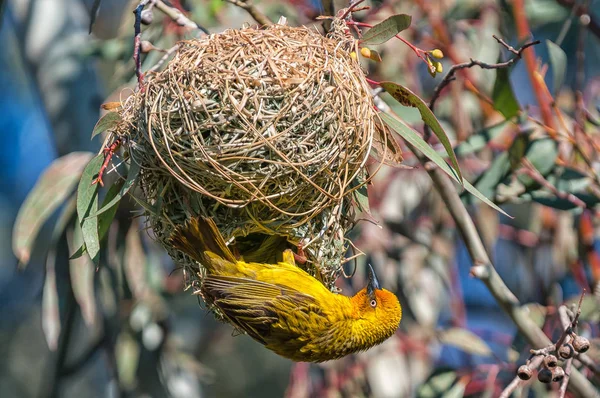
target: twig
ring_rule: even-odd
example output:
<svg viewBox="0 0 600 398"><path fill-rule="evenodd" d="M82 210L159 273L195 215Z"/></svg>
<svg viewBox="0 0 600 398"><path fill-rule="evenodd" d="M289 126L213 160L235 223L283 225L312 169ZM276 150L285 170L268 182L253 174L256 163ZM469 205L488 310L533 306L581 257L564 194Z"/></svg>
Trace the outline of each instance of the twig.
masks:
<svg viewBox="0 0 600 398"><path fill-rule="evenodd" d="M178 9L167 5L161 0L157 0L155 4L156 8L169 17L177 24L182 27L193 29L198 29L207 35L210 34L207 29L206 29L190 19Z"/></svg>
<svg viewBox="0 0 600 398"><path fill-rule="evenodd" d="M520 379L517 375L511 382L502 392L499 398L508 398L519 386L524 380ZM526 364L533 370L539 367L543 361L543 356L539 355L535 355L534 357L528 360Z"/></svg>
<svg viewBox="0 0 600 398"><path fill-rule="evenodd" d="M155 72L168 60L171 55L179 50L179 44L178 46L177 44L172 47L165 51L164 50L164 55L159 59L157 63L150 68L148 70L146 73Z"/></svg>
<svg viewBox="0 0 600 398"><path fill-rule="evenodd" d="M264 14L256 8L250 0L226 0L226 1L243 9L247 11L254 20L259 24L265 26L269 26L273 24L271 20Z"/></svg>
<svg viewBox="0 0 600 398"><path fill-rule="evenodd" d="M561 385L559 391L559 395L558 393L559 398L564 398L569 383L571 371L572 371L572 366L573 358L569 358L566 362L564 366L564 372L565 374L563 380L561 381Z"/></svg>
<svg viewBox="0 0 600 398"><path fill-rule="evenodd" d="M135 72L137 77L139 89L143 90L144 86L144 76L141 70L141 26L142 12L147 4L149 0L142 0L139 4L134 11L135 16L134 25L134 48L133 57L135 64Z"/></svg>
<svg viewBox="0 0 600 398"><path fill-rule="evenodd" d="M509 51L516 56L511 59L503 63L491 64L485 63L481 61L470 59L470 61L452 66L444 78L435 89L429 104L429 108L433 111L436 103L443 89L452 81L456 79L455 75L458 70L479 66L483 69L497 69L508 68L517 62L521 57L524 50L531 46L539 44L539 40L526 43L521 48L517 50L495 35L493 35L494 39Z"/></svg>
<svg viewBox="0 0 600 398"><path fill-rule="evenodd" d="M570 8L575 11L576 14L579 18L585 15L589 18L589 22L587 25L587 29L599 38L600 38L600 23L592 17L589 13L588 7L584 5L577 5L578 1L576 0L557 0L557 3L565 7Z"/></svg>

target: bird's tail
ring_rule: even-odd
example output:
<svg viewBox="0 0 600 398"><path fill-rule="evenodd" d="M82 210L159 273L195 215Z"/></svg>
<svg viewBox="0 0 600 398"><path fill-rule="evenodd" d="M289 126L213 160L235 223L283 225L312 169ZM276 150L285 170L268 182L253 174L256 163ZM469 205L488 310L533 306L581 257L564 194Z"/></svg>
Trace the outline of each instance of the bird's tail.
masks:
<svg viewBox="0 0 600 398"><path fill-rule="evenodd" d="M183 225L177 227L169 239L170 244L200 263L210 271L214 271L214 259L206 253L209 252L231 263L235 264L237 260L227 246L225 241L213 220L209 218L199 217L191 219Z"/></svg>

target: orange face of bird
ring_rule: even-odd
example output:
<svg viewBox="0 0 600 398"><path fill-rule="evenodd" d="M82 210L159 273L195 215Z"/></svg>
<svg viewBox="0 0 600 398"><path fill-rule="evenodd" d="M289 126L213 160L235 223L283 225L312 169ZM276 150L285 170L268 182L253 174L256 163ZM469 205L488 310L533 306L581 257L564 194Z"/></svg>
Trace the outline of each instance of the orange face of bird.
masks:
<svg viewBox="0 0 600 398"><path fill-rule="evenodd" d="M368 283L366 287L360 291L351 299L358 312L357 317L366 320L370 330L368 332L374 340L382 341L394 334L399 325L402 315L402 310L396 295L389 291L381 288L376 275L370 263L368 266Z"/></svg>

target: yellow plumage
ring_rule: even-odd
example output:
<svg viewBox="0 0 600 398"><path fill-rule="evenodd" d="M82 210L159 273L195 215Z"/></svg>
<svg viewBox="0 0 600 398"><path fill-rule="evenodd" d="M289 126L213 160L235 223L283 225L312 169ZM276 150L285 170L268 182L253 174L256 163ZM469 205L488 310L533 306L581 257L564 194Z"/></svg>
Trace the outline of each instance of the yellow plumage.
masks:
<svg viewBox="0 0 600 398"><path fill-rule="evenodd" d="M284 250L283 261L273 264L240 261L230 252L212 219L197 218L176 229L171 238L171 244L203 265L207 273L200 289L204 299L218 308L228 322L279 355L297 361L320 362L339 358L354 352L362 351L381 343L395 332L400 322L402 313L400 304L394 294L380 287L373 271L369 265L369 285L350 298L330 291L316 279L295 265L293 252Z"/></svg>

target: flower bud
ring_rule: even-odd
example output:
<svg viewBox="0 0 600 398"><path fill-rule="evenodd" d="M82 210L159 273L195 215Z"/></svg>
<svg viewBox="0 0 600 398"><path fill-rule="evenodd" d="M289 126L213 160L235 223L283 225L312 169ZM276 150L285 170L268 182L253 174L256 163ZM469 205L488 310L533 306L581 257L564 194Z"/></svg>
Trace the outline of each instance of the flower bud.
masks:
<svg viewBox="0 0 600 398"><path fill-rule="evenodd" d="M354 60L358 59L357 58L357 56L356 52L352 51L350 54L350 57Z"/></svg>
<svg viewBox="0 0 600 398"><path fill-rule="evenodd" d="M561 358L566 359L572 358L574 355L574 349L572 345L568 343L564 343L559 349L558 353Z"/></svg>
<svg viewBox="0 0 600 398"><path fill-rule="evenodd" d="M444 57L444 56L443 52L439 49L435 49L431 51L430 52L431 56L435 58L440 59Z"/></svg>
<svg viewBox="0 0 600 398"><path fill-rule="evenodd" d="M546 368L542 368L544 369L539 370L537 377L540 382L545 383L549 383L551 382L553 378L552 371Z"/></svg>
<svg viewBox="0 0 600 398"><path fill-rule="evenodd" d="M443 71L443 66L441 62L436 62L435 65L437 74L438 73L442 73Z"/></svg>
<svg viewBox="0 0 600 398"><path fill-rule="evenodd" d="M544 365L548 368L552 368L556 367L558 363L557 360L556 356L552 355L548 355L544 357Z"/></svg>
<svg viewBox="0 0 600 398"><path fill-rule="evenodd" d="M580 336L576 336L573 342L573 346L575 350L579 353L584 353L589 350L590 346L590 343L588 339L584 337Z"/></svg>
<svg viewBox="0 0 600 398"><path fill-rule="evenodd" d="M148 53L153 50L155 49L155 48L152 43L146 40L142 40L140 44L140 51L143 53Z"/></svg>
<svg viewBox="0 0 600 398"><path fill-rule="evenodd" d="M362 47L360 50L362 56L366 58L370 58L371 54L371 50L367 47Z"/></svg>
<svg viewBox="0 0 600 398"><path fill-rule="evenodd" d="M552 381L555 382L559 382L563 380L565 376L565 373L562 367L558 366L553 369L552 370Z"/></svg>
<svg viewBox="0 0 600 398"><path fill-rule="evenodd" d="M532 377L532 373L533 373L531 369L528 365L521 365L518 369L517 373L518 377L522 380L528 380Z"/></svg>

